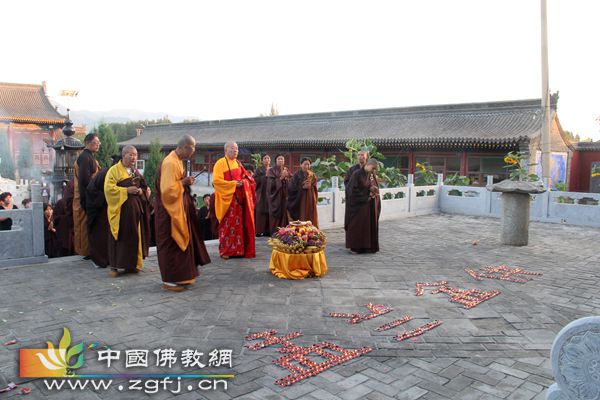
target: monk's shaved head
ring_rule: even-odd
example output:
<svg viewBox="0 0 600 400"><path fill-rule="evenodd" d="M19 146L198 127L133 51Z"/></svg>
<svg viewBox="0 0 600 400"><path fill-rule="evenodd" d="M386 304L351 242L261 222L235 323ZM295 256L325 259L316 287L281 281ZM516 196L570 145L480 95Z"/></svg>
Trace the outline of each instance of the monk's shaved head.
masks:
<svg viewBox="0 0 600 400"><path fill-rule="evenodd" d="M137 149L132 145L128 145L124 146L121 152L121 156L123 157L128 153L134 151L137 153Z"/></svg>
<svg viewBox="0 0 600 400"><path fill-rule="evenodd" d="M193 146L195 146L196 142L194 138L190 135L188 135L186 134L179 139L177 145L178 148L182 148L188 145Z"/></svg>

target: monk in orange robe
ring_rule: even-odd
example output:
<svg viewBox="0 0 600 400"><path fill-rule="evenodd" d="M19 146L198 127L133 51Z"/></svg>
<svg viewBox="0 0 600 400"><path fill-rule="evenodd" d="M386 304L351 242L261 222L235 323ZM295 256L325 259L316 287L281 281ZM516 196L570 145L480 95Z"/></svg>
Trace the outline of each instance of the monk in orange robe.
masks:
<svg viewBox="0 0 600 400"><path fill-rule="evenodd" d="M213 184L215 188L215 199L214 208L219 224L218 230L219 236L219 253L222 258L236 257L255 258L255 217L254 213L256 197L255 190L256 185L254 179L237 159L238 147L235 142L227 142L225 146L225 156L217 161L213 169Z"/></svg>
<svg viewBox="0 0 600 400"><path fill-rule="evenodd" d="M186 176L183 166L183 161L191 158L195 151L195 139L189 135L184 135L179 141L176 150L172 151L161 163L157 175L155 191L155 222L157 253L159 266L163 282L162 289L181 293L188 285L194 283L196 278L199 274L198 266L210 263L210 259L203 241L198 216L191 193L190 187L194 182L194 177Z"/></svg>

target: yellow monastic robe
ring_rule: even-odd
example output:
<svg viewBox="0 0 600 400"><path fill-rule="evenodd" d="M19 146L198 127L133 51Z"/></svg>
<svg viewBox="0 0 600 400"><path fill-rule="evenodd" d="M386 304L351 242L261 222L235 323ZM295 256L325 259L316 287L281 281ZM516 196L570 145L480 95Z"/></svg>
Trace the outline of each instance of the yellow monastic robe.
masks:
<svg viewBox="0 0 600 400"><path fill-rule="evenodd" d="M167 157L162 161L162 170L160 184L160 195L161 201L171 220L171 236L181 250L185 251L189 245L190 239L190 235L187 218L184 208L184 187L181 181L185 176L182 161L177 155L175 151L171 151Z"/></svg>
<svg viewBox="0 0 600 400"><path fill-rule="evenodd" d="M128 197L127 188L123 187L117 186L118 183L131 177L121 162L118 162L109 169L106 176L104 184L104 193L107 204L107 213L111 234L116 242L118 239L120 220L121 207ZM138 254L136 266L139 270L143 268L142 238L140 225L138 223Z"/></svg>
<svg viewBox="0 0 600 400"><path fill-rule="evenodd" d="M224 179L224 174L229 171L229 168L233 170L239 167L237 160L227 159L229 166L228 168L225 156L216 162L213 169L213 185L215 189L215 211L218 221L221 222L232 202L236 188L237 181L228 181Z"/></svg>

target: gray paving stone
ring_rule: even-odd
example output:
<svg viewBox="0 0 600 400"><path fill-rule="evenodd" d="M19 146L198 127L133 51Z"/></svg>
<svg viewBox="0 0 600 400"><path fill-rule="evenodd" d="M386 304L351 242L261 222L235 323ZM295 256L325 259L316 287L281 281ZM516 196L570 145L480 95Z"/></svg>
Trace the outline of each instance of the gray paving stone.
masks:
<svg viewBox="0 0 600 400"><path fill-rule="evenodd" d="M356 257L345 251L343 230L329 230L327 254L330 273L323 278L292 281L277 279L268 272L269 251L263 238L257 238L257 259L233 259L225 262L218 257L216 246L208 248L214 263L202 267L198 283L180 295L161 291L156 255L147 259L144 273L111 280L104 270L95 270L78 257L58 259L42 267L33 265L0 269L0 341L19 339L17 347L0 346L1 374L18 383L18 347L45 347L46 340L58 342L64 325L70 328L74 343L94 341L111 345L114 349L171 347L178 350L195 348L206 353L214 348L232 348L235 379L231 380L228 392L203 393L199 391L180 395L176 399L282 398L333 399L350 398L463 399L542 399L553 380L549 361L551 341L562 326L579 317L600 313L597 288L600 284L599 257L593 244L600 230L553 224L530 224L530 246L511 248L500 245L500 220L471 217L434 215L380 223L380 253ZM300 346L327 340L349 348L369 345L374 351L283 389L273 382L291 373L272 362L283 355L276 346L254 352L244 347L246 334L277 328L282 335L298 329L305 335L291 341ZM426 293L421 297L414 296L415 282L445 280L457 288L499 289L502 294L470 310L448 301L447 295ZM502 263L544 273L523 284L494 280L475 281L462 270ZM354 325L327 316L329 312L366 312L365 303L381 302L393 307L392 313ZM399 331L412 329L435 318L444 321L440 327L412 340L398 342L393 338ZM407 314L414 316L412 322L386 332L374 332L375 327ZM28 384L36 389L29 398L65 399L69 394L47 392L35 381ZM120 398L117 391L79 393L82 399L111 400ZM170 399L168 392L151 396L132 393L132 398ZM89 359L86 368L98 368L102 365ZM125 371L121 367L103 373ZM13 391L6 398L16 398Z"/></svg>
<svg viewBox="0 0 600 400"><path fill-rule="evenodd" d="M402 400L414 400L422 398L424 395L428 393L427 390L425 390L419 387L415 386L403 391L396 396L397 399Z"/></svg>

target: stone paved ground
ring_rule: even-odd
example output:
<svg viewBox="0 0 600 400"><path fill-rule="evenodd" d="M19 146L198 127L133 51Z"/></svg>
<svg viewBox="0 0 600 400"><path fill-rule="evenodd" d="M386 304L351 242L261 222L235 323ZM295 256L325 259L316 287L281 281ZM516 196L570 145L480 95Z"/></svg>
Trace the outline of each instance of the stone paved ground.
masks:
<svg viewBox="0 0 600 400"><path fill-rule="evenodd" d="M433 215L382 223L381 232L381 252L376 255L350 255L343 247L343 230L330 231L327 254L330 271L324 278L295 281L279 280L268 272L269 250L262 238L257 245L257 259L220 261L213 246L209 248L214 262L202 269L200 281L185 294L165 293L159 289L160 279L155 257L151 257L143 274L114 279L74 257L42 265L0 269L0 374L9 379L17 379L18 346L44 348L46 340L58 341L63 325L70 328L75 341L109 343L113 349L191 348L208 351L214 348L233 348L235 377L227 391L145 394L119 391L47 392L40 381L24 382L33 388L32 399L127 399L131 398L224 399L233 398L262 399L543 399L547 388L552 382L549 353L554 336L565 324L580 317L600 314L598 237L600 230L549 224L532 223L530 245L516 249L499 244L500 220L444 215ZM371 353L284 389L275 386L274 381L288 373L271 362L282 355L271 348L253 352L243 348L245 334L274 328L285 334L298 329L305 334L293 342L306 345L327 339L347 348L374 347ZM415 281L435 281L444 279L460 288L499 289L502 294L469 311L449 302L445 295L414 296ZM521 266L545 274L526 284L489 280L475 282L462 269L502 263ZM406 325L412 328L436 318L444 321L440 327L413 341L397 342L391 338L399 329L378 333L373 328L407 314L415 318ZM385 303L395 308L392 313L355 325L327 316L329 312L362 312L367 302ZM86 368L104 373L124 372L123 364L103 369L88 351ZM18 339L20 345L4 346L5 340ZM230 371L221 369L203 369L204 373ZM14 398L18 394L14 391L0 398Z"/></svg>

